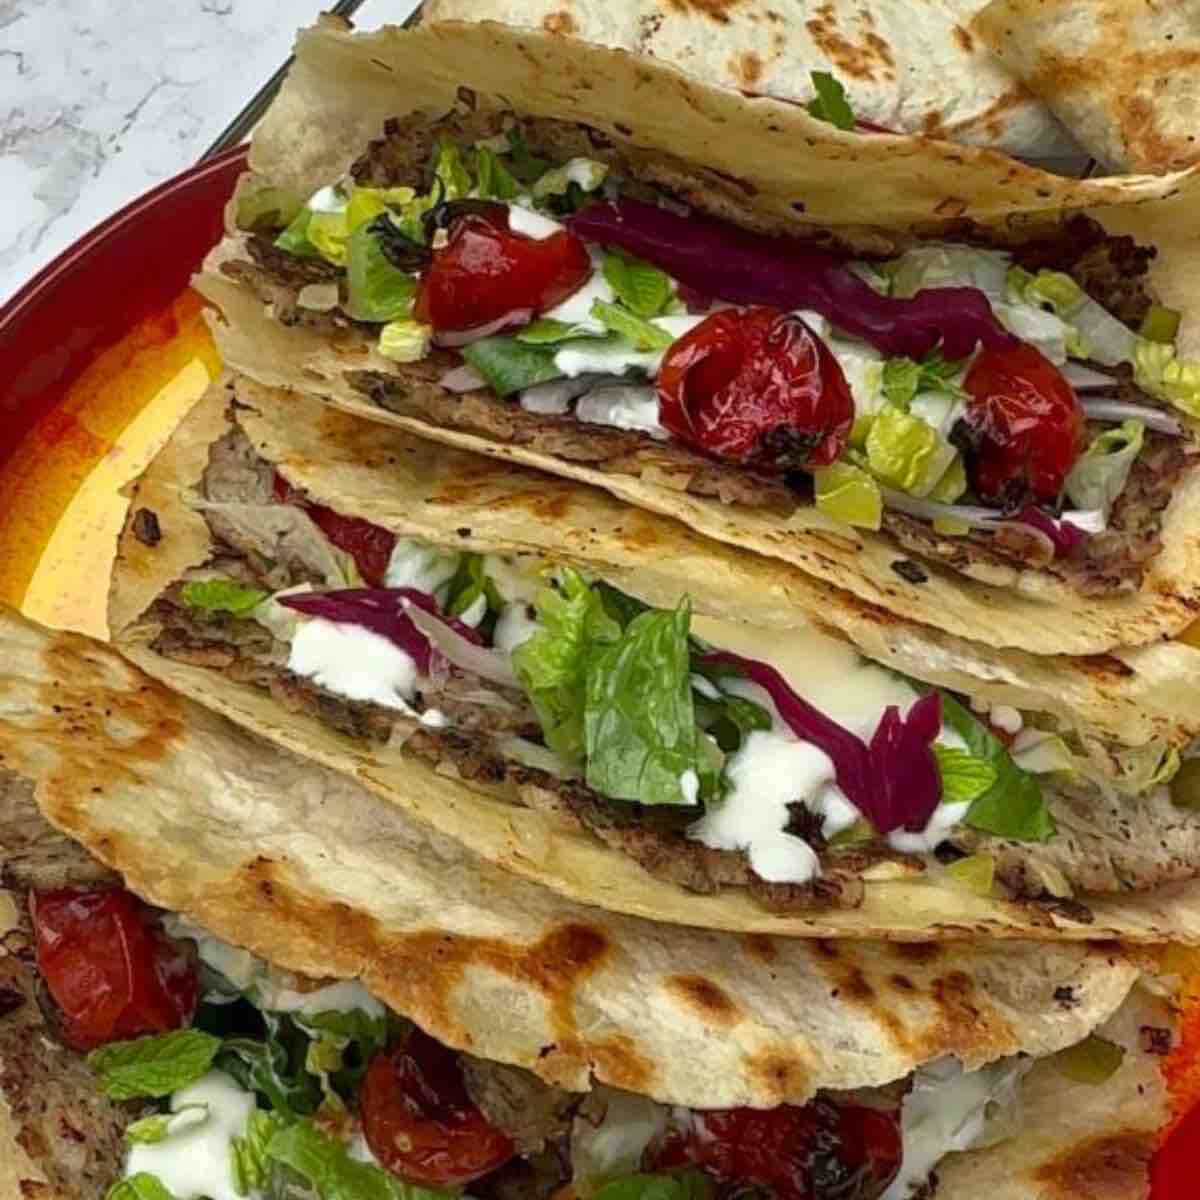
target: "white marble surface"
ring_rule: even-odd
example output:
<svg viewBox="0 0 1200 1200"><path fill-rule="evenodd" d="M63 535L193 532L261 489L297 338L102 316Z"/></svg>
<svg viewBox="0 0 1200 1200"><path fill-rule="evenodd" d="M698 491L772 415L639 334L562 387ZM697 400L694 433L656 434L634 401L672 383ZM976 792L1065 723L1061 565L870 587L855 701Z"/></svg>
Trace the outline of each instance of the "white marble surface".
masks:
<svg viewBox="0 0 1200 1200"><path fill-rule="evenodd" d="M0 206L0 303L75 239L134 197L194 162L287 58L296 27L310 22L329 1L307 0L0 0ZM367 0L354 19L360 27L404 20L417 0Z"/></svg>

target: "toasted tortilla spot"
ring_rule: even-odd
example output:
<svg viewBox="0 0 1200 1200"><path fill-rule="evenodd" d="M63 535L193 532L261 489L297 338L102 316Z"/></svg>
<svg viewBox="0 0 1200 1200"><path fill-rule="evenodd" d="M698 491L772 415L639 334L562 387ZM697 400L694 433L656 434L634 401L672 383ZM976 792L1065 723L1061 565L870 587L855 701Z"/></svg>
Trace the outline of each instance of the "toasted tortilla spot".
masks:
<svg viewBox="0 0 1200 1200"><path fill-rule="evenodd" d="M637 1050L632 1038L625 1034L618 1034L604 1040L591 1043L588 1049L589 1055L596 1064L616 1086L632 1092L644 1093L650 1089L654 1075L654 1065Z"/></svg>
<svg viewBox="0 0 1200 1200"><path fill-rule="evenodd" d="M676 975L668 978L665 984L669 990L704 1019L712 1023L735 1024L740 1016L740 1011L737 1005L719 985L698 975Z"/></svg>
<svg viewBox="0 0 1200 1200"><path fill-rule="evenodd" d="M917 991L916 986L909 977L901 973L895 973L890 976L890 982L898 989L902 991L911 993Z"/></svg>
<svg viewBox="0 0 1200 1200"><path fill-rule="evenodd" d="M960 25L955 25L952 30L952 35L966 53L972 53L974 48L974 40L968 30Z"/></svg>
<svg viewBox="0 0 1200 1200"><path fill-rule="evenodd" d="M798 1057L778 1052L768 1052L763 1054L747 1056L747 1071L757 1082L763 1093L774 1097L774 1103L784 1102L788 1096L802 1094L807 1090L811 1073L806 1063Z"/></svg>
<svg viewBox="0 0 1200 1200"><path fill-rule="evenodd" d="M885 41L873 32L868 32L861 44L853 41L839 28L837 13L833 3L826 2L816 8L815 16L806 22L806 26L818 47L827 55L836 69L835 73L866 81L875 81L877 76L890 77L894 62L890 49Z"/></svg>
<svg viewBox="0 0 1200 1200"><path fill-rule="evenodd" d="M688 14L690 10L710 18L718 24L726 25L730 23L729 12L739 4L741 0L668 0L670 7L680 14Z"/></svg>
<svg viewBox="0 0 1200 1200"><path fill-rule="evenodd" d="M779 952L774 940L769 936L761 934L747 934L743 940L744 947L751 956L761 962L767 964L773 963L778 960Z"/></svg>
<svg viewBox="0 0 1200 1200"><path fill-rule="evenodd" d="M1118 1200L1135 1194L1145 1183L1148 1166L1155 1148L1155 1138L1144 1131L1102 1137L1068 1151L1039 1170L1036 1178L1044 1187L1046 1200Z"/></svg>
<svg viewBox="0 0 1200 1200"><path fill-rule="evenodd" d="M890 944L888 948L893 955L903 961L924 964L935 960L942 955L942 946L936 942L896 942Z"/></svg>
<svg viewBox="0 0 1200 1200"><path fill-rule="evenodd" d="M573 17L566 11L560 11L546 15L542 22L542 27L548 32L553 34L568 35L574 33L577 27Z"/></svg>
<svg viewBox="0 0 1200 1200"><path fill-rule="evenodd" d="M731 71L743 86L752 90L762 78L763 70L763 62L757 54L751 51L747 51L731 57L729 65Z"/></svg>
<svg viewBox="0 0 1200 1200"><path fill-rule="evenodd" d="M841 993L853 1000L863 1003L868 1003L875 998L875 991L860 968L854 967L840 982Z"/></svg>

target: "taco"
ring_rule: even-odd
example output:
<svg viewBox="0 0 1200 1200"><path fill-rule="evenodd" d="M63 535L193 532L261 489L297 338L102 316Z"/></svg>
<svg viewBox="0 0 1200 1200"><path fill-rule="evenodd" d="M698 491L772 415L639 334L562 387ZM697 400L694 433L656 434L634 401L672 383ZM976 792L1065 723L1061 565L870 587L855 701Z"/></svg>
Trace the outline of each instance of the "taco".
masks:
<svg viewBox="0 0 1200 1200"><path fill-rule="evenodd" d="M870 0L866 3L817 3L812 0L751 0L713 6L642 0L617 6L574 0L430 0L421 11L425 21L492 20L621 49L670 64L705 82L734 89L744 95L764 95L806 106L822 100L816 86L830 87L817 73L829 74L843 85L858 129L918 135L1000 150L1027 160L1069 161L1081 157L1077 145L1045 104L1022 86L966 28L986 0L925 4L917 21L905 0Z"/></svg>
<svg viewBox="0 0 1200 1200"><path fill-rule="evenodd" d="M1099 1172L1113 1200L1144 1197L1149 1159L1169 1110L1159 1064L1174 1045L1175 1015L1164 988L1112 946L953 945L917 955L900 946L741 938L659 926L567 903L476 860L335 773L281 753L138 674L108 648L4 618L15 652L6 659L0 739L8 762L34 774L43 811L126 878L76 878L78 854L43 828L33 860L9 853L5 874L15 902L22 1007L0 1019L0 1086L23 1135L29 1095L15 1091L12 1072L38 1044L55 1046L58 1060L34 1092L52 1114L69 1088L73 1104L99 1106L110 1132L102 1148L89 1128L77 1139L24 1137L39 1161L16 1170L74 1200L103 1194L103 1171L128 1176L109 1196L228 1200L235 1196L337 1197L470 1194L481 1198L727 1196L751 1187L779 1200L905 1200L925 1186L941 1200L965 1199L984 1183L1006 1200L1090 1198ZM86 971L118 985L114 993L70 987ZM63 1043L91 1052L92 1091ZM96 956L121 933L128 954ZM48 993L45 1018L30 996Z"/></svg>
<svg viewBox="0 0 1200 1200"><path fill-rule="evenodd" d="M1176 2L1110 0L994 0L975 15L969 29L995 53L1001 63L1054 111L1090 153L1111 170L1153 172L1179 169L1200 161L1195 132L1200 122L1200 10L1192 0Z"/></svg>
<svg viewBox="0 0 1200 1200"><path fill-rule="evenodd" d="M1027 664L947 640L932 647L894 621L886 627L896 652L875 663L852 641L872 620L794 570L706 542L678 526L562 480L554 484L361 422L239 380L206 395L138 485L114 570L110 611L118 647L150 673L291 748L348 772L480 854L575 898L666 921L813 935L959 936L973 931L1070 937L1197 935L1192 906L1200 863L1200 821L1188 798L1195 785L1193 718L1156 724L1155 705L1137 699L1158 690L1182 701L1195 688L1194 649L1131 667L1109 701L1091 688L1095 663ZM1059 701L1043 709L1057 679L1095 721ZM1122 708L1146 720L1134 739Z"/></svg>
<svg viewBox="0 0 1200 1200"><path fill-rule="evenodd" d="M347 410L439 440L587 482L716 537L779 558L899 615L963 636L1042 653L1090 653L1171 636L1193 620L1200 577L1195 529L1200 499L1194 439L1200 368L1180 356L1179 309L1192 307L1190 209L1180 204L1143 208L1151 247L1085 216L1032 218L1039 209L1171 193L1182 178L1066 181L1006 162L1003 182L992 177L995 156L920 140L846 133L772 100L743 101L618 52L484 23L355 37L324 29L302 36L292 80L258 135L234 216L241 223L210 256L197 285L223 310L217 336L227 364L264 382L322 393ZM455 75L462 98L445 97L445 71Z"/></svg>

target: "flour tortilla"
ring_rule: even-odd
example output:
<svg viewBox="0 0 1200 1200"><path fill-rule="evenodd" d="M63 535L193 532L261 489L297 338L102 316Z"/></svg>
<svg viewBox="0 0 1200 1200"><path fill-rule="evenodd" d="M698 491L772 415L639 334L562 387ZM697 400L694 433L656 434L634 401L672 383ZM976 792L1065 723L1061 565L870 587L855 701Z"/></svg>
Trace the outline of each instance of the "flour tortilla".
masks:
<svg viewBox="0 0 1200 1200"><path fill-rule="evenodd" d="M269 693L229 680L219 672L161 657L150 646L155 629L134 623L117 636L120 650L149 674L285 748L352 777L417 820L454 839L478 856L569 898L656 921L738 931L808 937L840 936L921 941L982 936L1070 939L1121 937L1135 941L1200 940L1200 880L1157 888L1148 893L1085 899L1094 919L1085 924L1031 903L1001 901L914 880L868 882L866 902L859 909L770 914L737 888L712 897L687 893L644 872L634 861L547 815L481 794L407 757L402 750L346 737L307 714L287 712ZM187 503L187 493L199 483L211 445L223 428L213 416L226 399L218 390L201 402L196 425L185 423L139 483L131 505L155 512L163 537L154 547L146 547L127 529L119 551L112 592L115 612L130 620L187 569L207 561L213 549L207 524ZM371 455L403 479L406 457L389 464L393 445L381 437ZM413 442L413 460L421 462L422 447ZM549 527L565 534L570 523ZM445 480L452 493L455 478ZM321 473L310 465L310 478Z"/></svg>
<svg viewBox="0 0 1200 1200"><path fill-rule="evenodd" d="M60 871L79 879L80 869L101 873L99 864L81 864L82 849L44 821L32 800L32 787L10 772L0 771L0 867L14 885L0 890L1 981L22 1003L0 1019L0 1196L7 1200L100 1200L120 1175L124 1146L122 1132L134 1109L104 1099L81 1058L46 1039L36 994L38 975L28 959L28 928L22 912L30 856L38 858L38 880ZM1155 1061L1139 1045L1140 1026L1172 1027L1172 1015L1137 986L1098 1031L1127 1048L1119 1073L1098 1089L1069 1085L1051 1057L1023 1080L1020 1096L1027 1130L1010 1145L944 1160L940 1196L952 1198L974 1195L956 1178L969 1164L972 1183L986 1170L1033 1181L1048 1171L1080 1173L1097 1141L1122 1145L1120 1185L1102 1193L1106 1200L1140 1200L1152 1139L1166 1118L1165 1089ZM461 940L455 930L470 916L489 928L486 941L494 953L508 950L517 961L545 968L544 981L571 988L569 947L553 945L544 934L556 918L540 907L526 908L522 892L541 893L476 863L474 872L455 850L398 825L392 812L343 780L329 778L332 799L351 793L350 808L361 820L354 849L365 856L375 879L400 863L413 866L403 900L390 904L378 927L380 948L422 934L475 948L486 940L474 933ZM713 953L685 931L674 946L654 945L652 954L638 944L647 930L634 921L612 920L597 928L587 910L567 911L556 919L585 921L593 934L605 937L606 970L620 979L618 993L660 979L666 1008L683 1007L693 1019L684 1023L681 1042L716 1064L750 1056L728 1043L753 1028L759 1010L784 1009L780 1019L790 1022L793 1003L774 994L812 971L812 964L785 943L774 980L763 970L775 942L762 938L752 977L731 979L744 948L729 947L733 961L714 967ZM994 1036L987 1052L993 1055L1004 1041L1039 1054L1062 1043L1047 1030L1035 1032L1036 1050L1027 1040L1031 1007L1039 999L1052 1006L1051 985L1076 988L1088 1011L1070 1022L1071 1034L1103 1017L1129 979L1129 963L1091 950L1056 951L1056 962L1030 967L1036 947L1018 957L1019 984L1004 986L998 964L985 954L976 962L947 961L931 969L896 962L910 984L935 988L960 968L981 968L971 998L987 997ZM120 831L117 863L159 854L162 844L153 837L178 838L189 831L185 813L163 814L152 772L147 772L123 800L88 801L87 825L92 841ZM365 917L361 891L348 901L331 888L304 882L296 892L277 896L271 913L293 958L314 962L350 916ZM794 1055L822 1024L847 1021L856 1039L872 1032L855 1005L828 999L816 979L804 990L823 1011L820 1021L767 1029L762 1050ZM248 777L239 749L273 763L283 774L305 768L231 731L217 766L227 765L241 796L257 799L266 790L259 776ZM460 901L462 917L446 921L434 906L443 869L450 880L461 867L471 872L471 883ZM428 991L433 998L440 984L451 1001L469 982L465 973L492 970L497 959L469 951L459 966L464 978L440 972ZM298 804L279 790L265 796L272 811L267 843L278 845L278 825L298 820L313 789ZM229 906L239 887L235 882L221 904L211 905L226 940L241 942L248 936L239 912ZM252 869L249 850L226 836L219 880L233 880ZM515 1008L497 1037L519 1046L540 1036L540 1025ZM872 978L889 956L887 948L862 946L844 953L844 970L869 959ZM258 904L249 904L256 949L270 956L276 943ZM186 878L200 871L221 845L204 838L200 854L183 856L178 871ZM203 820L213 788L176 796L175 809L190 809L193 820ZM879 1024L879 1035L898 1037L931 1006L915 1002L899 1021ZM721 1031L695 1031L695 1018L721 1008L721 997L740 1006L728 1009ZM291 864L325 875L309 841L297 856L294 841L285 847ZM195 877L171 890L195 906L206 894ZM962 1039L942 1036L919 1053L960 1052ZM140 797L154 816L130 829L128 808ZM1052 1103L1072 1117L1052 1121L1053 1135L1037 1119ZM360 835L388 825L383 845ZM491 1014L470 1013L468 1019L490 1030ZM341 840L343 825L327 822L328 837ZM346 954L338 964L353 974L355 954ZM397 973L393 964L372 972L377 979ZM825 959L827 975L817 968L817 980L839 977ZM42 796L62 796L50 777ZM315 838L323 832L319 820L305 824ZM464 1044L476 1048L471 1025L464 1030ZM720 1095L724 1074L705 1095ZM1024 1190L1004 1194L1022 1198L1040 1193ZM748 1010L739 1005L749 996L759 1002ZM165 790L174 794L178 781L171 779ZM729 992L709 976L720 976Z"/></svg>
<svg viewBox="0 0 1200 1200"><path fill-rule="evenodd" d="M987 0L924 0L916 14L910 0L837 0L735 0L723 3L677 3L661 0L432 0L422 10L425 20L489 20L624 50L675 66L692 77L739 92L803 104L813 99L812 70L829 72L843 84L856 117L886 129L994 149L1028 159L1078 159L1080 151L1049 109L1029 92L967 31L967 23Z"/></svg>
<svg viewBox="0 0 1200 1200"><path fill-rule="evenodd" d="M1087 150L1110 170L1156 172L1178 170L1200 162L1200 4L1195 0L994 0L976 18L970 30L992 49L1006 67L1053 110Z"/></svg>
<svg viewBox="0 0 1200 1200"><path fill-rule="evenodd" d="M197 484L211 444L227 431L226 402L236 399L236 420L258 453L294 485L338 512L364 517L399 535L480 552L542 554L599 572L611 583L658 607L673 607L686 593L699 613L779 631L812 627L853 643L862 653L895 669L986 702L1049 714L1081 735L1135 748L1183 749L1200 735L1200 648L1168 642L1100 658L1045 657L991 648L892 617L781 562L702 538L678 522L623 504L597 489L468 454L346 415L309 396L269 389L241 376L215 387L191 412L160 459L141 480L133 504L172 517L171 537L149 548L129 532L123 537L110 598L109 627L118 634L147 608L168 581L204 560L209 542L205 522L185 510L186 492Z"/></svg>
<svg viewBox="0 0 1200 1200"><path fill-rule="evenodd" d="M1082 1038L1120 1006L1140 969L1115 946L960 943L923 947L737 936L657 924L571 903L490 865L338 773L285 753L145 676L110 648L72 634L50 634L11 614L0 615L6 653L0 672L0 748L5 766L35 780L43 813L151 900L294 971L318 977L358 977L379 997L453 1047L527 1067L563 1087L586 1090L592 1078L671 1102L705 1107L805 1101L817 1088L874 1086L900 1077L921 1063L952 1053L970 1068L1015 1052L1050 1053ZM450 789L439 796L446 805L471 808Z"/></svg>
<svg viewBox="0 0 1200 1200"><path fill-rule="evenodd" d="M325 28L301 36L294 73L252 144L251 161L259 179L306 192L342 172L387 117L410 108L450 104L449 80L476 87L475 103L500 93L520 111L586 121L607 133L636 111L635 142L664 152L645 163L645 178L664 180L674 168L665 157L698 146L695 163L682 163L683 176L704 182L697 203L757 227L796 229L795 195L804 194L808 219L833 215L818 198L821 187L832 186L839 219L908 222L935 215L936 204L915 194L929 184L943 203L956 185L958 165L969 164L970 212L977 217L1169 193L1168 180L1066 182L1046 176L1026 190L1022 168L1008 162L1004 184L990 173L995 155L919 139L863 138L813 121L804 110L767 100L743 101L684 79L674 70L566 39L485 25L443 25L354 37ZM349 385L347 371L368 369L406 379L406 370L354 339L332 340L307 328L281 326L251 293L218 272L222 262L247 255L233 235L210 255L196 284L223 312L215 333L226 363L266 384L318 392L348 412L466 449L603 487L623 501L679 519L709 537L781 559L886 611L966 637L1036 653L1092 654L1170 637L1190 623L1200 602L1200 472L1191 471L1164 515L1163 546L1137 595L1108 598L1084 597L1042 572L1014 570L986 584L931 565L919 585L897 574L891 565L905 554L879 535L836 527L814 509L801 509L785 523L773 513L688 495L686 479L612 474L382 410ZM1186 337L1194 337L1197 312L1197 238L1187 205L1161 203L1126 221L1161 246L1162 299L1187 313ZM783 157L772 147L767 124L804 137L805 153ZM722 182L729 174L744 179L755 198Z"/></svg>

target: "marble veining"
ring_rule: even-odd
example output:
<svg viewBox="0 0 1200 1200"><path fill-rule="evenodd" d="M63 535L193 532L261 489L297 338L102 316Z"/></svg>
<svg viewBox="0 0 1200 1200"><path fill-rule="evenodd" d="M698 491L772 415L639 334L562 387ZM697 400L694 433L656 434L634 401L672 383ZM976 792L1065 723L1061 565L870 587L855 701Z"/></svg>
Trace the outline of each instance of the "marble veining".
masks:
<svg viewBox="0 0 1200 1200"><path fill-rule="evenodd" d="M149 4L135 0L0 0L0 196L0 302L88 229L144 191L194 162L287 57L296 27L311 22L327 4L317 0L161 0ZM416 0L367 0L355 18L360 27L404 20Z"/></svg>

